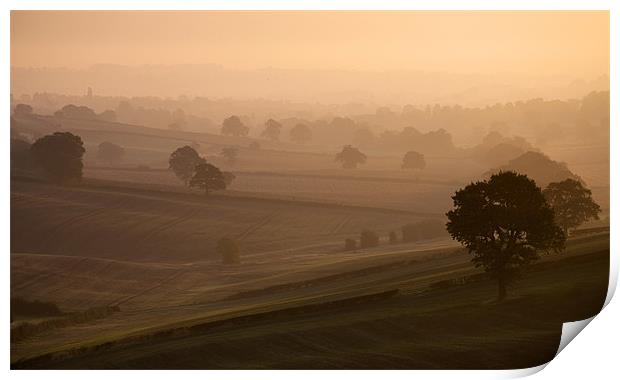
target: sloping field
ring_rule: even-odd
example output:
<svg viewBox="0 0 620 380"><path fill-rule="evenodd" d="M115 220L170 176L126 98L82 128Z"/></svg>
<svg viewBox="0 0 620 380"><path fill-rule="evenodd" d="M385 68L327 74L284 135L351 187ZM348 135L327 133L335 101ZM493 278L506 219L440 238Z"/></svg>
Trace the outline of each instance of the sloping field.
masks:
<svg viewBox="0 0 620 380"><path fill-rule="evenodd" d="M451 195L464 184L456 183L447 183L418 180L410 175L392 178L368 177L362 174L346 176L342 173L329 175L289 173L234 172L236 177L228 190L262 197L279 198L289 200L302 200L359 206L380 207L423 213L442 215L451 208ZM149 184L160 184L181 188L179 181L169 170L147 170L112 168L85 168L85 175L91 178Z"/></svg>
<svg viewBox="0 0 620 380"><path fill-rule="evenodd" d="M564 254L549 256L531 268L512 291L509 300L499 304L492 302L496 291L494 282L469 276L476 273L468 262L468 256L457 250L398 253L362 253L364 267L346 271L352 263L333 263L332 268L342 272L302 282L298 281L265 288L263 292L245 293L219 301L171 308L160 307L132 312L122 312L84 326L64 329L12 345L12 366L29 368L509 368L534 366L550 360L557 350L562 322L590 317L600 309L607 290L609 254L609 235L605 233L571 239ZM396 296L389 290L400 289ZM429 286L444 283L441 287Z"/></svg>
<svg viewBox="0 0 620 380"><path fill-rule="evenodd" d="M310 244L314 245L341 246L345 237L357 237L363 228L372 228L384 235L389 231L398 229L404 224L421 219L419 214L378 209L349 207L248 198L163 192L118 186L96 186L62 187L14 179L11 185L11 251L17 253L41 253L149 262L186 262L219 261L214 249L217 240L227 235L239 239L243 256L278 249L288 249Z"/></svg>

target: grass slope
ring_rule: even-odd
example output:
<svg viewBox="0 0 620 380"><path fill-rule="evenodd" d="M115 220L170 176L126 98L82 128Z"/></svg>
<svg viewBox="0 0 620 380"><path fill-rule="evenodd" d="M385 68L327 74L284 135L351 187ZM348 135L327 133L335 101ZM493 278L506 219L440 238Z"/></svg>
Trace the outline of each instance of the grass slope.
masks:
<svg viewBox="0 0 620 380"><path fill-rule="evenodd" d="M55 351L13 360L13 368L513 368L536 366L552 359L559 342L562 322L587 318L599 311L606 295L609 269L609 235L604 233L570 240L566 253L547 257L529 269L504 303L494 303L495 284L485 280L437 289L427 286L439 280L475 273L470 267L457 271L461 257L457 252L435 256L447 260L442 264L434 260L386 265L360 272L341 272L341 276L317 279L304 286L294 283L288 288L242 297L245 309L234 303L216 305L217 313L209 316L187 318L153 329L143 329L130 336L123 337L108 331L107 336L63 346L55 345ZM354 297L398 288L398 295L357 302ZM426 273L419 268L428 261L433 261ZM206 311L208 305L195 307Z"/></svg>

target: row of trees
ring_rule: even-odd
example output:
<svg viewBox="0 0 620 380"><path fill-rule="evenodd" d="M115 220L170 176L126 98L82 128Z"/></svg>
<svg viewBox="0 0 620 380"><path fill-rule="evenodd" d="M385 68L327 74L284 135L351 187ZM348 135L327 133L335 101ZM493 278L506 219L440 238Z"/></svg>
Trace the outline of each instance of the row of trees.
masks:
<svg viewBox="0 0 620 380"><path fill-rule="evenodd" d="M221 131L222 135L233 136L248 136L250 128L244 124L239 117L233 115L223 121ZM308 143L312 138L312 130L307 125L299 123L289 131L289 136L291 140L297 143ZM282 132L282 124L273 119L270 119L265 122L263 132L261 133L261 137L276 141L279 140Z"/></svg>
<svg viewBox="0 0 620 380"><path fill-rule="evenodd" d="M74 181L78 181L82 178L83 162L83 156L86 151L81 137L68 132L57 132L41 137L31 144L23 140L15 139L11 140L11 160L13 166L25 169L39 169L51 182L63 183ZM97 160L111 164L120 162L125 154L123 146L108 142L103 142L97 146Z"/></svg>

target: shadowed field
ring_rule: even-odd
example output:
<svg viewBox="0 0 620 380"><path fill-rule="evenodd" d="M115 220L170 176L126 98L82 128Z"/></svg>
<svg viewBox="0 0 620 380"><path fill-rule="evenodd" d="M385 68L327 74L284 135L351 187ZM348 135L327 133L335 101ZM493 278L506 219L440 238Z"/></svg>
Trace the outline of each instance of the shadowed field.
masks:
<svg viewBox="0 0 620 380"><path fill-rule="evenodd" d="M548 256L539 264L533 265L505 303L493 303L496 291L494 283L479 277L468 262L469 258L461 249L362 252L355 258L340 257L333 262L320 265L321 273L334 273L327 276L303 270L293 276L285 276L254 282L249 293L243 281L222 286L235 291L224 297L207 297L189 304L166 307L156 304L155 298L150 299L153 307L121 311L101 320L48 332L12 345L12 359L14 367L125 368L444 368L510 368L538 365L551 359L558 345L562 322L586 318L598 312L606 295L609 253L608 233L571 239L565 254ZM384 292L396 289L399 293L380 296Z"/></svg>

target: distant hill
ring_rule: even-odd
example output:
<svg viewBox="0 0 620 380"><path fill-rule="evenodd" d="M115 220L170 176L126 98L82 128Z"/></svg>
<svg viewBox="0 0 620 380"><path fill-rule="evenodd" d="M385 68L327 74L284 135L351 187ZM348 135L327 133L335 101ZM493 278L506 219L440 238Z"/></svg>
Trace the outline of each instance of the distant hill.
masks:
<svg viewBox="0 0 620 380"><path fill-rule="evenodd" d="M542 188L546 187L549 183L561 181L569 178L584 182L580 177L570 171L565 163L554 161L544 154L539 152L529 151L511 160L505 165L487 171L482 176L486 178L501 171L515 171L526 175L535 180L538 185Z"/></svg>

